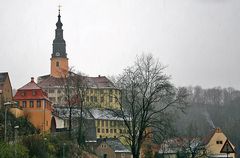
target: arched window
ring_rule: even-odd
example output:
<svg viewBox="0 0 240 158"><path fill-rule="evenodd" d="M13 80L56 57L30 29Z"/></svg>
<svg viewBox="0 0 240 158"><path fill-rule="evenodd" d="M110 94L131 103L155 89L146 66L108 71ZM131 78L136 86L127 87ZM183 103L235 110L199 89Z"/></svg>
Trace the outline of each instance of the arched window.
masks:
<svg viewBox="0 0 240 158"><path fill-rule="evenodd" d="M56 65L58 68L59 66L59 62L57 60Z"/></svg>

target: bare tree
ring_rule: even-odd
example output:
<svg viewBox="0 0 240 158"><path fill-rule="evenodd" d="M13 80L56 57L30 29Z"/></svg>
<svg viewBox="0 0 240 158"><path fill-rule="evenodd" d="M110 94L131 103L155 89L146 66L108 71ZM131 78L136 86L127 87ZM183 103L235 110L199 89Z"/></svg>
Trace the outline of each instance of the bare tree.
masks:
<svg viewBox="0 0 240 158"><path fill-rule="evenodd" d="M72 128L73 114L78 117L78 125L77 140L80 146L86 141L84 139L83 141L84 135L83 124L83 116L85 100L86 94L88 89L87 78L88 77L84 76L80 73L77 74L71 71L69 71L68 76L63 77L63 93L64 101L68 110L67 115L69 116L67 116L69 124L69 138L73 137L72 136Z"/></svg>
<svg viewBox="0 0 240 158"><path fill-rule="evenodd" d="M119 77L117 81L116 86L122 90L121 99L119 101L120 109L116 110L110 110L118 117L123 119L127 130L127 135L125 135L125 139L130 146L134 158L139 158L140 152L142 145L146 139L153 135L160 134L168 128L171 118L171 114L177 109L183 110L185 106L185 99L187 95L186 89L182 88L176 89L170 82L170 77L164 74L163 70L165 69L158 60L154 59L152 55L142 55L140 58L139 56L133 66L126 68L123 73Z"/></svg>

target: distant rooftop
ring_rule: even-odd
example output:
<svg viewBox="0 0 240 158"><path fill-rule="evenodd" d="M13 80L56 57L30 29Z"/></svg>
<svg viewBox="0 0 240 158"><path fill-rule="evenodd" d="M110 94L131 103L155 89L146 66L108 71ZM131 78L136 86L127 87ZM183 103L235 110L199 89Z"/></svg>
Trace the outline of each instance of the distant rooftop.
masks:
<svg viewBox="0 0 240 158"><path fill-rule="evenodd" d="M121 143L119 139L115 138L106 138L102 139L98 139L98 142L103 143L101 142L105 142L114 150L115 154L117 152L123 153L124 151L124 153L128 152L126 153L131 153L131 151L125 146Z"/></svg>

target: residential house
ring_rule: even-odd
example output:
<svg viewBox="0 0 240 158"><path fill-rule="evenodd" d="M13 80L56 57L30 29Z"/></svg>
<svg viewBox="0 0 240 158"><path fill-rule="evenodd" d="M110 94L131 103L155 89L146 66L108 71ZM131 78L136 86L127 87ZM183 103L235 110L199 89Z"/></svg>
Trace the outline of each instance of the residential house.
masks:
<svg viewBox="0 0 240 158"><path fill-rule="evenodd" d="M210 132L211 133L207 136L203 138L205 139L195 138L179 138L169 139L163 142L160 146L159 154L163 156L165 158L176 158L180 156L191 157L191 155L194 155L198 157L205 158L234 158L236 157L235 148L234 146L228 139L225 135L220 128L217 128ZM224 153L223 149L225 148L224 145L227 141L229 144L228 149L229 153Z"/></svg>
<svg viewBox="0 0 240 158"><path fill-rule="evenodd" d="M209 158L223 158L221 157L236 158L235 147L229 140L220 128L217 128L210 132L210 133L203 141L203 143L205 146L207 150L207 154ZM224 146L224 145L227 140L230 144L231 148L232 148L234 153L229 153L227 156L227 153L222 153L221 151Z"/></svg>
<svg viewBox="0 0 240 158"><path fill-rule="evenodd" d="M47 94L34 82L34 78L32 77L30 82L18 89L14 97L14 100L18 103L18 107L22 109L24 114L27 118L35 127L36 128L43 132L53 130L56 128L54 126L56 125L55 120L52 116L52 108L50 100L48 98Z"/></svg>

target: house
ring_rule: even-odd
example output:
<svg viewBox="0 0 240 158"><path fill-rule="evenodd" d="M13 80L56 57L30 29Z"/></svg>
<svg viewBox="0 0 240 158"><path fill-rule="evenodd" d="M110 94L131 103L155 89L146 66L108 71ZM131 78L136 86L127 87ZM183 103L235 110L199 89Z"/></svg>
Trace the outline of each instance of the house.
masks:
<svg viewBox="0 0 240 158"><path fill-rule="evenodd" d="M104 139L98 139L98 144L95 150L96 154L101 158L131 158L132 155L129 149L124 146L118 139L114 138L108 138Z"/></svg>
<svg viewBox="0 0 240 158"><path fill-rule="evenodd" d="M14 102L15 100L18 104L19 108L21 108L24 114L27 118L35 127L36 128L43 132L53 130L56 128L54 126L56 125L55 120L52 116L52 108L50 100L48 98L47 94L34 82L34 78L32 77L30 82L18 89L14 97Z"/></svg>
<svg viewBox="0 0 240 158"><path fill-rule="evenodd" d="M13 97L12 96L12 88L9 76L7 72L2 72L4 73L0 73L0 107L2 107L5 102L12 101Z"/></svg>
<svg viewBox="0 0 240 158"><path fill-rule="evenodd" d="M236 156L235 150L235 146L233 145L222 131L220 128L217 128L210 132L210 133L205 139L204 137L203 143L205 146L207 150L207 154L209 158L223 158L221 157L235 158ZM224 145L227 140L229 142L232 149L233 149L233 153L229 153L227 156L227 153L222 153L221 151L224 147Z"/></svg>
<svg viewBox="0 0 240 158"><path fill-rule="evenodd" d="M159 154L163 156L165 158L176 158L180 156L186 157L190 157L193 155L203 158L235 158L235 148L234 146L228 139L225 135L220 128L215 128L217 129L212 130L209 135L208 135L202 139L198 138L179 138L169 139L163 142L160 147ZM228 154L223 151L225 147L226 142L228 143L228 147L227 147L229 152Z"/></svg>

